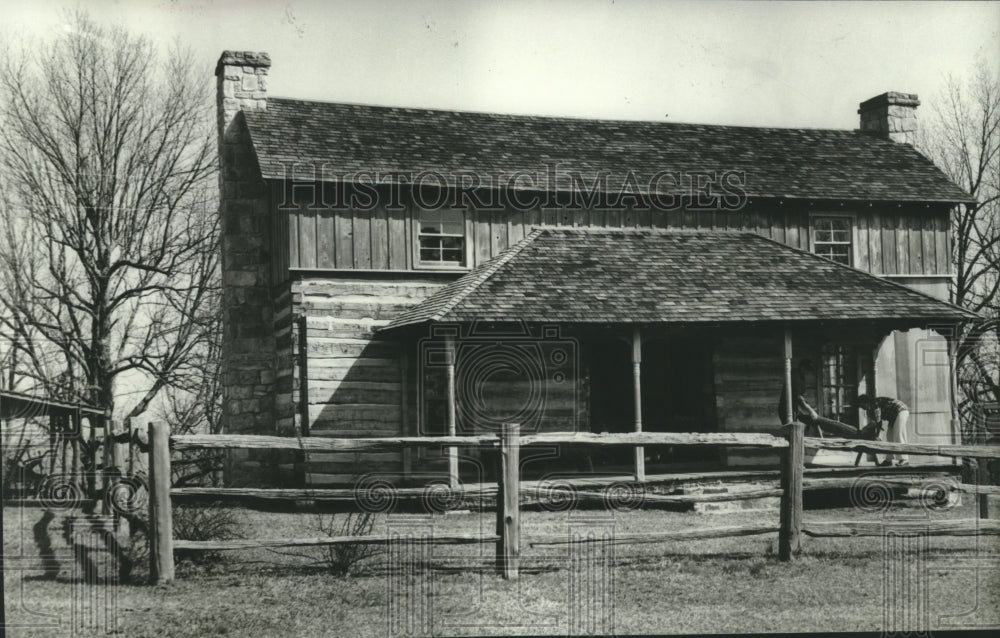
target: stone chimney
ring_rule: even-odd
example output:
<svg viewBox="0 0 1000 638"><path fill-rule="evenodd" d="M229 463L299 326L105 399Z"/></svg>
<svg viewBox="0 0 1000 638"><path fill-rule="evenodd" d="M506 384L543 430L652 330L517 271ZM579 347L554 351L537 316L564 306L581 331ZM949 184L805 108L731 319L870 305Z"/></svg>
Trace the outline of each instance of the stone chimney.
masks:
<svg viewBox="0 0 1000 638"><path fill-rule="evenodd" d="M224 51L216 65L217 87L218 121L220 137L224 132L239 110L267 110L267 74L272 62L266 52Z"/></svg>
<svg viewBox="0 0 1000 638"><path fill-rule="evenodd" d="M276 379L276 342L274 334L274 304L271 296L270 255L269 192L257 165L250 137L239 122L234 123L240 111L263 110L267 108L266 80L271 61L267 53L224 51L216 66L219 149L219 189L220 199L223 318L222 357L223 429L230 433L275 434L277 429L275 414ZM228 456L226 473L228 485L262 484L266 474L263 458L247 451L234 451Z"/></svg>
<svg viewBox="0 0 1000 638"><path fill-rule="evenodd" d="M859 105L860 123L860 130L865 133L873 134L898 143L914 144L917 130L916 108L920 105L917 95L891 91L864 101Z"/></svg>

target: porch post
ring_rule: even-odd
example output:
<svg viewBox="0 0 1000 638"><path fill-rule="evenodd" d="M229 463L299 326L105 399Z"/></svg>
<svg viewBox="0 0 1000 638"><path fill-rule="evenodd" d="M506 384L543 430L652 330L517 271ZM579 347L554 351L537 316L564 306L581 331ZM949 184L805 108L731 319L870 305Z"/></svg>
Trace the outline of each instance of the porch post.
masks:
<svg viewBox="0 0 1000 638"><path fill-rule="evenodd" d="M401 412L400 419L401 431L403 436L412 436L409 420L408 407L408 369L409 365L408 348L408 343L404 337L401 341L400 366L400 408ZM403 477L406 482L410 479L412 472L412 448L407 447L402 450L402 457Z"/></svg>
<svg viewBox="0 0 1000 638"><path fill-rule="evenodd" d="M870 365L866 375L865 392L868 396L874 398L877 392L876 381L878 366L878 352L880 341L877 340L871 349L870 356Z"/></svg>
<svg viewBox="0 0 1000 638"><path fill-rule="evenodd" d="M784 425L795 421L794 414L794 402L792 382L792 336L790 328L784 328L783 348L784 364L784 383L786 390L784 394L785 404L785 410L789 420Z"/></svg>
<svg viewBox="0 0 1000 638"><path fill-rule="evenodd" d="M953 334L948 340L949 368L950 402L951 428L958 444L962 444L961 435L960 418L958 408L958 368L957 347L958 345L957 334ZM958 327L954 326L957 332ZM954 461L958 462L957 457Z"/></svg>
<svg viewBox="0 0 1000 638"><path fill-rule="evenodd" d="M636 326L633 330L632 347L632 356L634 400L634 432L642 433L641 384L641 359L642 337L640 328ZM638 445L635 449L635 468L636 480L640 482L645 481L644 447Z"/></svg>
<svg viewBox="0 0 1000 638"><path fill-rule="evenodd" d="M874 342L870 351L870 364L868 372L865 382L865 393L873 399L878 396L877 391L878 357L879 347L887 336L880 336L876 333ZM866 412L863 418L859 418L859 428L866 427L868 417ZM874 463L878 462L877 456L872 453L867 453L865 459ZM859 465L863 453L858 452L855 461L855 466Z"/></svg>
<svg viewBox="0 0 1000 638"><path fill-rule="evenodd" d="M456 351L454 337L448 336L446 340L446 367L447 389L447 424L449 436L457 436L456 413L455 357ZM449 484L454 489L458 488L458 459L456 447L448 447Z"/></svg>

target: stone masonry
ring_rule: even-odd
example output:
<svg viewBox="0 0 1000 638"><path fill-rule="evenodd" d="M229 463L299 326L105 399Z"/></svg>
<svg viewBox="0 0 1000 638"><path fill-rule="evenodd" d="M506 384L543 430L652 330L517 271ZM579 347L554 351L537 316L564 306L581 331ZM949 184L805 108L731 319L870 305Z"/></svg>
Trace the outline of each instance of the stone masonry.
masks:
<svg viewBox="0 0 1000 638"><path fill-rule="evenodd" d="M860 131L871 133L898 143L914 144L917 130L916 109L920 103L916 94L893 92L888 92L864 101L859 105L860 123Z"/></svg>
<svg viewBox="0 0 1000 638"><path fill-rule="evenodd" d="M267 188L258 171L249 139L240 111L267 109L266 85L270 59L266 53L225 51L216 66L220 170L219 174L223 297L223 427L227 433L274 434L275 346L269 265L269 200ZM233 454L228 465L229 482L240 484L255 483L267 479L261 471L261 459L245 454Z"/></svg>

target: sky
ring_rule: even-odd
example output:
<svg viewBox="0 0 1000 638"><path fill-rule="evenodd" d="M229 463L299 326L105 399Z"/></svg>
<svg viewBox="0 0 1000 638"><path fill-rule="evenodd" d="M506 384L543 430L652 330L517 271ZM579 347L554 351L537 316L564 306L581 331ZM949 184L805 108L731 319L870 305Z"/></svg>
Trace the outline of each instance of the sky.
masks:
<svg viewBox="0 0 1000 638"><path fill-rule="evenodd" d="M322 1L91 0L84 5L95 19L119 23L166 46L176 38L192 49L208 83L223 49L267 51L273 60L268 91L275 96L345 102L511 113L743 125L856 129L858 102L890 90L919 94L925 110L939 100L949 75L965 77L979 62L1000 70L1000 2L674 2L586 0L542 2ZM67 29L63 10L77 3L52 0L7 1L0 33L43 37Z"/></svg>

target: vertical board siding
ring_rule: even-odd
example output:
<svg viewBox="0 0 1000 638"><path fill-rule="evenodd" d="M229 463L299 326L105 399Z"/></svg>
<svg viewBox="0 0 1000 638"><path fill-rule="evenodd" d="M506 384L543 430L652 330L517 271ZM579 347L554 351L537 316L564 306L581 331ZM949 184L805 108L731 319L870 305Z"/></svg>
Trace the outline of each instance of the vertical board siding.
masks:
<svg viewBox="0 0 1000 638"><path fill-rule="evenodd" d="M772 211L770 216L771 234L772 239L784 243L787 241L786 224L784 217L784 211L779 208L779 209Z"/></svg>
<svg viewBox="0 0 1000 638"><path fill-rule="evenodd" d="M921 223L919 219L915 218L909 218L909 253L910 257L911 273L917 274L926 272L924 268L923 251L921 233Z"/></svg>
<svg viewBox="0 0 1000 638"><path fill-rule="evenodd" d="M506 211L494 211L490 213L491 222L490 243L490 254L491 258L498 255L507 248L508 233L507 232L507 215Z"/></svg>
<svg viewBox="0 0 1000 638"><path fill-rule="evenodd" d="M934 215L934 228L936 251L937 274L946 274L950 272L951 268L951 256L948 244L949 222L949 217L947 212Z"/></svg>
<svg viewBox="0 0 1000 638"><path fill-rule="evenodd" d="M298 247L300 263L305 268L317 268L317 254L316 250L317 236L317 223L318 211L302 203L297 212L299 221L298 226Z"/></svg>
<svg viewBox="0 0 1000 638"><path fill-rule="evenodd" d="M272 223L274 260L271 271L275 284L287 279L288 268L321 269L410 270L416 263L413 206L390 211L382 205L370 211L317 210L301 205L295 209L280 209L276 194L272 206L277 219ZM466 211L467 266L479 266L521 240L533 226L572 226L590 228L658 228L735 230L753 232L805 251L811 249L810 210L786 205L765 208L758 206L736 211L667 211L536 209L525 211ZM855 217L855 266L874 274L950 274L950 209L944 208L858 208Z"/></svg>
<svg viewBox="0 0 1000 638"><path fill-rule="evenodd" d="M388 214L384 207L380 205L371 212L371 233L370 237L371 247L371 268L385 270L389 268L389 255Z"/></svg>
<svg viewBox="0 0 1000 638"><path fill-rule="evenodd" d="M883 272L886 274L893 274L899 272L897 265L897 256L898 248L895 241L895 230L896 222L894 216L886 214L882 216L881 234L882 246Z"/></svg>
<svg viewBox="0 0 1000 638"><path fill-rule="evenodd" d="M276 285L286 280L288 272L292 262L289 253L288 228L290 213L282 207L280 198L283 193L277 184L272 183L270 187L269 200L272 221L271 225L272 233L270 240L271 252L271 284Z"/></svg>
<svg viewBox="0 0 1000 638"><path fill-rule="evenodd" d="M636 222L638 228L654 228L655 226L653 222L653 211L647 210L640 210L636 212L637 217Z"/></svg>
<svg viewBox="0 0 1000 638"><path fill-rule="evenodd" d="M288 248L290 263L296 267L301 267L302 263L299 254L299 231L298 231L300 216L296 210L288 209L285 213L288 219Z"/></svg>
<svg viewBox="0 0 1000 638"><path fill-rule="evenodd" d="M317 222L317 268L330 269L335 268L336 264L336 246L335 217L333 212L329 210L320 210Z"/></svg>
<svg viewBox="0 0 1000 638"><path fill-rule="evenodd" d="M801 249L801 229L799 225L799 219L802 214L802 211L786 211L785 219L786 227L786 243L790 246Z"/></svg>
<svg viewBox="0 0 1000 638"><path fill-rule="evenodd" d="M508 239L509 243L513 245L521 241L526 233L525 223L526 221L526 213L523 211L515 211L509 214Z"/></svg>
<svg viewBox="0 0 1000 638"><path fill-rule="evenodd" d="M876 212L872 212L869 219L869 250L870 272L877 274L885 274L882 257L881 222L882 217L880 213Z"/></svg>
<svg viewBox="0 0 1000 638"><path fill-rule="evenodd" d="M405 209L387 210L388 269L403 270L409 267L406 257L409 238L406 226L406 217L407 213Z"/></svg>
<svg viewBox="0 0 1000 638"><path fill-rule="evenodd" d="M921 234L924 270L922 272L929 273L933 273L937 271L937 264L935 251L936 246L933 216L927 215L921 221L922 230Z"/></svg>
<svg viewBox="0 0 1000 638"><path fill-rule="evenodd" d="M351 211L341 210L335 211L335 228L336 238L335 259L336 267L340 269L349 269L354 268L354 233L353 229L354 217Z"/></svg>
<svg viewBox="0 0 1000 638"><path fill-rule="evenodd" d="M474 235L472 239L475 248L473 252L475 261L474 265L482 264L490 259L491 255L492 234L491 213L478 211L472 211L474 226Z"/></svg>
<svg viewBox="0 0 1000 638"><path fill-rule="evenodd" d="M909 250L909 221L907 217L900 215L896 221L896 239L895 237L897 260L897 272L901 274L910 274L911 268Z"/></svg>
<svg viewBox="0 0 1000 638"><path fill-rule="evenodd" d="M357 211L354 217L354 267L357 269L372 269L372 245L371 241L372 233L372 223L373 211Z"/></svg>
<svg viewBox="0 0 1000 638"><path fill-rule="evenodd" d="M869 221L867 212L858 213L856 220L856 251L857 260L856 267L863 270L871 270L870 252L869 247L870 243L869 236ZM808 238L807 240L806 250L810 249Z"/></svg>

